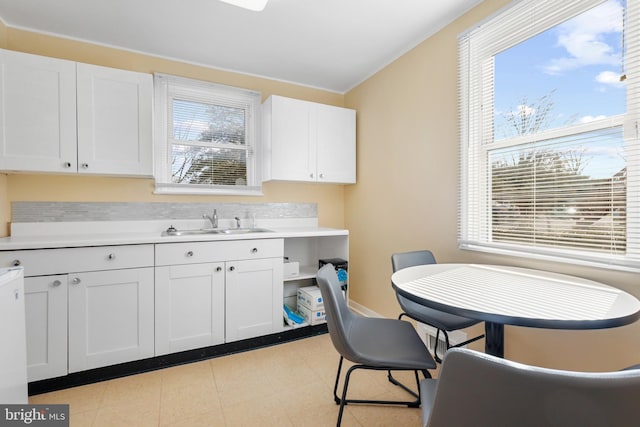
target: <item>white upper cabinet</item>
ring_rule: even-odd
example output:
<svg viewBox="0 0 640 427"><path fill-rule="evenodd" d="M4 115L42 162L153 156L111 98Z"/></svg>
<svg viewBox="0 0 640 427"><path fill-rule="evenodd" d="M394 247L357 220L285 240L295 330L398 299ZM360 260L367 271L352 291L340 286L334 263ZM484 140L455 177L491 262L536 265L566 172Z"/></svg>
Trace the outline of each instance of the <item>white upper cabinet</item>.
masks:
<svg viewBox="0 0 640 427"><path fill-rule="evenodd" d="M152 176L152 75L102 67L0 49L0 170L17 171L79 173L109 175Z"/></svg>
<svg viewBox="0 0 640 427"><path fill-rule="evenodd" d="M127 175L152 175L152 95L153 91L151 75L79 63L77 63L77 98L78 170L83 173Z"/></svg>
<svg viewBox="0 0 640 427"><path fill-rule="evenodd" d="M263 181L276 180L333 183L356 183L356 114L354 110L273 95L268 98L263 105Z"/></svg>
<svg viewBox="0 0 640 427"><path fill-rule="evenodd" d="M69 172L77 170L76 127L76 66L74 62L3 50L0 51L0 170Z"/></svg>

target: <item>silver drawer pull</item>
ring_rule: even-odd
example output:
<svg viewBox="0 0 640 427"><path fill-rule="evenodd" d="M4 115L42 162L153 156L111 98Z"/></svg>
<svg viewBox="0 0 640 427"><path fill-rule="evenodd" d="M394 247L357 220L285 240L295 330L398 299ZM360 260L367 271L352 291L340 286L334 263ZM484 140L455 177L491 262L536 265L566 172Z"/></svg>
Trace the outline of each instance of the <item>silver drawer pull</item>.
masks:
<svg viewBox="0 0 640 427"><path fill-rule="evenodd" d="M81 283L81 279L77 277L76 276L73 280L72 278L72 284L76 285Z"/></svg>
<svg viewBox="0 0 640 427"><path fill-rule="evenodd" d="M54 287L58 287L59 286L62 284L60 280L56 280L52 282L52 286Z"/></svg>
<svg viewBox="0 0 640 427"><path fill-rule="evenodd" d="M254 254L258 252L258 249L256 248L252 248L250 252Z"/></svg>
<svg viewBox="0 0 640 427"><path fill-rule="evenodd" d="M192 257L194 255L193 251L188 251L186 254L187 257Z"/></svg>
<svg viewBox="0 0 640 427"><path fill-rule="evenodd" d="M13 261L13 266L19 266L21 265L21 261L18 259L17 259Z"/></svg>
<svg viewBox="0 0 640 427"><path fill-rule="evenodd" d="M116 257L117 256L113 253L110 253L107 258L110 260L114 260Z"/></svg>
<svg viewBox="0 0 640 427"><path fill-rule="evenodd" d="M234 266L230 266L229 269L229 271L234 271L235 269L235 267Z"/></svg>
<svg viewBox="0 0 640 427"><path fill-rule="evenodd" d="M218 272L222 271L222 267L218 266L215 271Z"/></svg>

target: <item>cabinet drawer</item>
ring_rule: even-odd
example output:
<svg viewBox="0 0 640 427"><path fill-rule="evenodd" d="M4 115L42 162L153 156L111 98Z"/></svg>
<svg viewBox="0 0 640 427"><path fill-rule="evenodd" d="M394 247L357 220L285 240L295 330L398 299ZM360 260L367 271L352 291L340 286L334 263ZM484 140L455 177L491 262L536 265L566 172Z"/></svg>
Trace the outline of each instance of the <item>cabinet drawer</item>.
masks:
<svg viewBox="0 0 640 427"><path fill-rule="evenodd" d="M108 270L139 267L153 267L154 251L153 245L124 245L120 246L110 246L75 248L47 249L11 251L0 251L0 267L9 267L17 264L24 267L26 276L35 276L76 272Z"/></svg>
<svg viewBox="0 0 640 427"><path fill-rule="evenodd" d="M283 257L284 250L283 239L261 239L259 240L242 240L218 242L195 242L160 244L156 244L156 266L167 265L186 264L210 262L221 262L223 261Z"/></svg>

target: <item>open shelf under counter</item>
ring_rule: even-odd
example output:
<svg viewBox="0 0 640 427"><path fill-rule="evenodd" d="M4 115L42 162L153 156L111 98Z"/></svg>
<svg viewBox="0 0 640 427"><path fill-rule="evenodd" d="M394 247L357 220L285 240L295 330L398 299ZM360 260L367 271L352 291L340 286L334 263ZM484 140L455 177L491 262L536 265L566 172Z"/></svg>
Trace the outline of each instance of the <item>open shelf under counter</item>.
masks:
<svg viewBox="0 0 640 427"><path fill-rule="evenodd" d="M309 279L314 279L316 276L319 267L310 265L308 266L299 266L299 272L297 275L287 276L282 279L286 282L289 281L293 281Z"/></svg>

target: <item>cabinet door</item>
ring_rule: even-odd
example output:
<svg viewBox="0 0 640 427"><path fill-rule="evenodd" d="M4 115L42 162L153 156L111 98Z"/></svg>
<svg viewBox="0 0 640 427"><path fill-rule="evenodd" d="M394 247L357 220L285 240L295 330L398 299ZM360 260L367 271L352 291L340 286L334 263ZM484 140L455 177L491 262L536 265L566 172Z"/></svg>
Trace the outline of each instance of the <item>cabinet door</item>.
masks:
<svg viewBox="0 0 640 427"><path fill-rule="evenodd" d="M56 275L25 278L25 299L27 350L27 369L28 381L34 381L66 375L67 371L67 275Z"/></svg>
<svg viewBox="0 0 640 427"><path fill-rule="evenodd" d="M154 275L153 268L129 269L69 274L69 372L75 372L154 356Z"/></svg>
<svg viewBox="0 0 640 427"><path fill-rule="evenodd" d="M152 75L78 63L77 67L78 129L78 171L82 173L99 174L152 176Z"/></svg>
<svg viewBox="0 0 640 427"><path fill-rule="evenodd" d="M355 110L320 104L316 104L316 116L317 123L316 127L317 173L317 182L338 183L356 183L356 157Z"/></svg>
<svg viewBox="0 0 640 427"><path fill-rule="evenodd" d="M265 155L270 159L271 179L278 180L305 181L316 182L315 169L316 171L315 147L311 148L311 133L310 122L311 102L275 96L271 96L271 125L270 140L267 144Z"/></svg>
<svg viewBox="0 0 640 427"><path fill-rule="evenodd" d="M74 62L4 50L0 50L0 170L38 171L43 172L76 172L76 70Z"/></svg>
<svg viewBox="0 0 640 427"><path fill-rule="evenodd" d="M160 355L224 343L224 286L225 282L224 263L205 263L156 267L155 298L155 354Z"/></svg>
<svg viewBox="0 0 640 427"><path fill-rule="evenodd" d="M267 258L263 259L226 262L226 341L229 342L279 332L283 330L283 301L282 258Z"/></svg>

